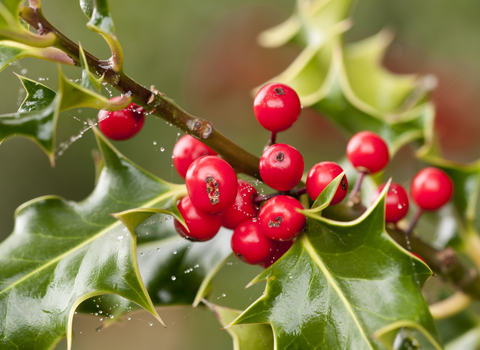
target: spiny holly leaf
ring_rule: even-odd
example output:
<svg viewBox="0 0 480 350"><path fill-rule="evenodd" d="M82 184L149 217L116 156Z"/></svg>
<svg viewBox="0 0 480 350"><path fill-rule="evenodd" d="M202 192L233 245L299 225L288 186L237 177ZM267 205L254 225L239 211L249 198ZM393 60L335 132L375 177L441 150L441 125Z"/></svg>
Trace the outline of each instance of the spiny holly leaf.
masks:
<svg viewBox="0 0 480 350"><path fill-rule="evenodd" d="M16 136L24 136L33 140L39 145L49 158L53 166L54 162L54 131L59 111L59 105L58 101L60 98L55 92L44 85L24 77L18 76L22 83L26 91L27 95L17 113L2 115L0 117L0 142L9 137Z"/></svg>
<svg viewBox="0 0 480 350"><path fill-rule="evenodd" d="M185 191L185 187L164 182L136 166L116 151L102 135L95 129L98 144L105 163L96 188L90 196L81 202L71 202L58 197L43 197L24 204L17 210L14 233L0 245L0 335L0 349L34 348L39 349L50 349L67 334L69 349L72 341L72 320L76 307L84 300L93 296L109 293L117 294L136 303L149 311L160 320L141 279L136 256L136 235L128 233L121 223L108 214L134 207L147 207L154 206L168 197L175 198Z"/></svg>
<svg viewBox="0 0 480 350"><path fill-rule="evenodd" d="M384 216L386 186L379 198L359 219L349 222L336 222L309 212L306 231L282 258L258 276L252 283L267 280L266 292L231 324L270 323L274 333L276 349L304 349L308 348L343 349L385 349L381 342L371 337L374 332L396 321L413 321L426 329L438 343L438 338L434 323L420 289L423 284L431 275L430 269L422 262L398 246L385 231Z"/></svg>
<svg viewBox="0 0 480 350"><path fill-rule="evenodd" d="M80 61L82 69L82 79L80 85L88 89L98 92L100 93L103 80L103 75L101 78L97 78L90 72L85 55L85 53L80 43L79 46L79 53Z"/></svg>
<svg viewBox="0 0 480 350"><path fill-rule="evenodd" d="M259 324L254 325L240 325L233 327L227 327L226 329L233 339L234 350L272 350L274 347L274 341L271 327L269 325ZM226 326L238 317L242 313L240 311L224 307L211 303L204 299L203 302L206 306L210 308L217 318L222 326Z"/></svg>
<svg viewBox="0 0 480 350"><path fill-rule="evenodd" d="M345 18L353 0L316 0L312 1L306 0L298 0L296 9L294 14L284 22L272 28L261 33L259 37L259 43L265 47L277 47L283 45L288 42L293 42L303 46L311 45L315 46L331 33Z"/></svg>
<svg viewBox="0 0 480 350"><path fill-rule="evenodd" d="M91 30L102 35L108 44L112 53L111 62L114 70L119 73L123 68L123 51L115 33L113 21L108 5L107 0L80 0L80 6L85 14L90 20L86 26Z"/></svg>
<svg viewBox="0 0 480 350"><path fill-rule="evenodd" d="M419 79L413 76L392 74L381 67L381 60L385 51L392 39L392 35L385 31L357 43L342 45L339 36L346 28L340 26L341 22L335 31L331 31L329 36L324 36L317 45L309 44L285 71L269 81L277 81L292 86L298 93L303 105L316 109L336 124L349 136L363 130L370 130L384 137L393 155L403 145L412 140L425 138L432 131L434 112L432 104L425 101L426 93L434 87L434 80L431 76Z"/></svg>
<svg viewBox="0 0 480 350"><path fill-rule="evenodd" d="M441 350L444 348L431 335L425 328L418 324L418 323L406 320L401 320L390 324L375 332L372 337L378 339L383 342L387 349L392 350L413 350L417 349L432 350Z"/></svg>
<svg viewBox="0 0 480 350"><path fill-rule="evenodd" d="M59 65L59 90L57 94L55 92L44 85L29 79L23 77L19 77L27 93L27 97L16 113L8 114L0 116L0 142L9 137L17 135L24 136L34 140L48 156L53 167L55 161L54 153L55 145L55 132L59 113L65 110L83 107L89 107L99 109L117 110L126 107L130 102L130 98L124 97L117 101L111 101L99 94L89 89L68 80L63 74Z"/></svg>
<svg viewBox="0 0 480 350"><path fill-rule="evenodd" d="M26 57L33 57L43 59L45 60L68 65L75 65L75 61L61 50L54 48L38 48L15 42L6 40L0 41L0 72L7 67L13 62Z"/></svg>
<svg viewBox="0 0 480 350"><path fill-rule="evenodd" d="M154 215L139 226L135 231L138 238L137 254L139 266L142 277L152 301L155 306L190 305L197 306L201 299L210 293L212 287L211 280L231 255L230 243L232 232L222 228L215 238L207 242L193 242L180 238L173 226L173 221L158 215ZM93 314L102 311L101 317L104 318L101 324L102 329L107 327L122 317L140 307L119 297L103 298L100 303L98 298L84 302L80 307L80 311Z"/></svg>
<svg viewBox="0 0 480 350"><path fill-rule="evenodd" d="M46 47L54 45L56 37L54 33L49 33L42 35L35 34L31 32L20 23L19 14L23 8L23 0L0 0L0 40L9 40L36 47Z"/></svg>

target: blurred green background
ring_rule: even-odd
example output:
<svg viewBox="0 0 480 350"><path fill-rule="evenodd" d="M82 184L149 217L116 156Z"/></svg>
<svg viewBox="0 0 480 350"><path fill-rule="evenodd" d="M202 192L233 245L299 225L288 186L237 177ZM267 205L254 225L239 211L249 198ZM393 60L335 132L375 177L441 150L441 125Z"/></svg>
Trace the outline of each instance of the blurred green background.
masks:
<svg viewBox="0 0 480 350"><path fill-rule="evenodd" d="M294 8L294 0L143 0L139 1L111 0L110 7L125 57L125 71L139 82L147 86L154 85L191 113L210 120L222 132L250 151L259 155L269 135L257 124L253 115L251 89L281 72L299 54L299 48L288 46L277 49L262 49L256 43L257 33L286 19ZM433 97L438 109L436 128L446 157L462 161L470 161L479 157L480 136L480 105L477 96L480 92L480 42L477 35L480 31L480 2L472 0L454 2L450 0L359 0L353 11L354 26L346 36L348 41L355 41L376 33L386 26L396 31L396 38L385 59L385 65L396 72L436 74L440 83ZM96 110L81 109L65 112L60 116L57 140L57 163L55 169L50 167L47 158L33 142L20 138L9 139L0 146L0 242L13 230L14 209L26 201L42 195L55 194L73 200L81 200L90 193L94 185L94 169L90 151L95 148L93 134L89 131L81 138L72 142L84 127L84 121L96 118ZM203 309L169 308L160 312L168 327L164 329L158 324L148 325L153 319L144 312L126 323L96 333L97 319L84 316L75 318L75 349L126 349L142 346L159 349L232 349L231 340L226 332L222 331L211 313ZM126 156L153 173L169 181L180 182L171 164L171 152L179 131L154 117L148 117L144 128L135 139L115 144ZM305 110L293 129L279 136L279 141L292 144L304 154L307 169L321 160L336 160L344 154L346 139L313 111ZM74 41L80 41L85 49L102 58L108 58L108 48L101 37L85 29L86 18L81 11L77 0L43 0L42 4L46 17ZM56 88L56 67L52 64L25 58L0 74L0 114L14 112L24 98L20 83L12 71ZM213 300L225 305L243 309L262 293L263 284L243 291L244 286L260 269L232 261L219 274ZM414 172L409 149L405 147L388 167L390 174L401 172L401 180L411 178ZM80 70L73 68L63 68L71 79L80 78Z"/></svg>

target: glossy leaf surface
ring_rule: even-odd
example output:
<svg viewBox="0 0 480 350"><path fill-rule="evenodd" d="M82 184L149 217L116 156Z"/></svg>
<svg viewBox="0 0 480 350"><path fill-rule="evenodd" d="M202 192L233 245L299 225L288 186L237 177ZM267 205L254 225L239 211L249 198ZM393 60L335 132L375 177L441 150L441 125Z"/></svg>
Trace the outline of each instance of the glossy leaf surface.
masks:
<svg viewBox="0 0 480 350"><path fill-rule="evenodd" d="M0 142L9 137L17 135L28 137L36 142L48 156L53 166L55 160L54 155L56 127L59 114L62 111L74 108L87 107L102 109L117 110L126 107L130 102L130 98L125 97L117 101L111 101L98 93L88 88L70 81L63 74L60 67L58 71L59 77L59 90L57 94L52 90L44 85L29 79L23 77L19 77L27 93L27 96L17 112L0 116ZM84 79L89 79L87 73Z"/></svg>
<svg viewBox="0 0 480 350"><path fill-rule="evenodd" d="M80 302L93 296L108 293L118 294L138 304L159 318L141 279L136 259L136 236L129 233L125 227L109 214L138 206L150 207L169 196L174 198L185 191L184 187L167 183L142 170L121 155L96 131L99 147L105 163L96 187L92 194L82 202L71 202L58 197L43 197L24 204L17 211L14 233L0 245L0 332L3 336L0 344L2 349L32 348L39 349L50 349L67 334L69 346L72 340L71 327L74 311Z"/></svg>
<svg viewBox="0 0 480 350"><path fill-rule="evenodd" d="M386 349L382 343L371 337L373 333L394 322L407 320L420 324L437 343L438 338L434 323L420 289L423 284L431 275L430 269L422 262L398 246L385 231L384 222L385 188L380 197L360 218L351 222L339 222L326 219L316 214L306 212L308 219L306 232L281 259L258 276L252 283L267 280L267 286L264 294L231 324L270 323L273 329L277 349L301 349L308 348L329 349ZM330 192L328 203L334 193L327 187L324 191Z"/></svg>
<svg viewBox="0 0 480 350"><path fill-rule="evenodd" d="M271 326L264 324L256 324L254 325L239 325L226 328L227 332L231 335L233 342L233 346L234 350L272 350L274 347L274 341ZM222 326L225 327L240 315L241 311L236 310L220 306L209 302L205 300L202 301L210 308L217 318Z"/></svg>

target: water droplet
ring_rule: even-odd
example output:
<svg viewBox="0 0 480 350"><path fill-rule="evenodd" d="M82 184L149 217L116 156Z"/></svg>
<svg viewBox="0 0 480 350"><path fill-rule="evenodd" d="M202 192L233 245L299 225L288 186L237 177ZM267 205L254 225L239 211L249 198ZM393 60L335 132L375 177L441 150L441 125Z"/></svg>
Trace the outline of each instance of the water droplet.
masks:
<svg viewBox="0 0 480 350"><path fill-rule="evenodd" d="M157 143L156 141L153 141L153 144L154 146L158 144Z"/></svg>
<svg viewBox="0 0 480 350"><path fill-rule="evenodd" d="M165 150L165 148L161 147L160 150L162 152L166 151Z"/></svg>
<svg viewBox="0 0 480 350"><path fill-rule="evenodd" d="M131 317L127 317L127 320L130 321L131 319Z"/></svg>
<svg viewBox="0 0 480 350"><path fill-rule="evenodd" d="M173 254L176 255L177 253L177 251L174 251Z"/></svg>
<svg viewBox="0 0 480 350"><path fill-rule="evenodd" d="M25 68L21 70L20 73L23 74L27 74L28 70Z"/></svg>
<svg viewBox="0 0 480 350"><path fill-rule="evenodd" d="M109 316L111 320L112 319L114 318L114 315L111 315Z"/></svg>
<svg viewBox="0 0 480 350"><path fill-rule="evenodd" d="M154 325L153 324L152 322L149 322L149 325L150 327Z"/></svg>
<svg viewBox="0 0 480 350"><path fill-rule="evenodd" d="M100 309L99 314L102 314L104 312L101 310Z"/></svg>
<svg viewBox="0 0 480 350"><path fill-rule="evenodd" d="M103 321L104 319L105 318L100 318L99 321Z"/></svg>
<svg viewBox="0 0 480 350"><path fill-rule="evenodd" d="M175 281L176 280L176 276L171 276L172 281Z"/></svg>
<svg viewBox="0 0 480 350"><path fill-rule="evenodd" d="M193 268L197 268L201 265L197 264L193 266L195 267Z"/></svg>
<svg viewBox="0 0 480 350"><path fill-rule="evenodd" d="M99 308L100 307L97 303L96 307Z"/></svg>

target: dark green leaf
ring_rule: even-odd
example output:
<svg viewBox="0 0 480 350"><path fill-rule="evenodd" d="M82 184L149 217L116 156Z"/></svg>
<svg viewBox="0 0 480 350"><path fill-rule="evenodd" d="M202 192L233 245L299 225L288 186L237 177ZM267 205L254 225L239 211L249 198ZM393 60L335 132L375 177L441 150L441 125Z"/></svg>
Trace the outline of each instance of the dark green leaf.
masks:
<svg viewBox="0 0 480 350"><path fill-rule="evenodd" d="M141 169L122 156L95 130L98 142L105 164L94 192L86 199L78 203L65 200L58 197L43 197L25 204L17 210L14 233L0 245L0 333L5 336L0 340L0 348L5 349L27 348L32 349L50 349L67 334L69 347L72 339L71 328L74 311L81 301L96 295L111 293L117 294L134 302L151 312L160 320L141 279L136 256L136 236L132 234L118 221L108 214L130 208L154 206L169 196L174 198L185 191L185 187L164 182Z"/></svg>
<svg viewBox="0 0 480 350"><path fill-rule="evenodd" d="M0 116L0 141L12 136L18 135L30 138L36 142L48 156L52 165L54 164L55 134L58 116L61 111L81 107L89 107L99 109L117 110L126 107L130 102L130 98L125 97L117 101L111 101L99 94L89 89L70 81L63 74L59 65L59 93L57 94L47 87L37 82L23 77L19 77L23 84L27 93L27 97L16 113L9 114Z"/></svg>
<svg viewBox="0 0 480 350"><path fill-rule="evenodd" d="M264 324L256 324L254 325L238 325L234 327L230 327L226 328L227 331L231 336L233 340L234 350L274 350L274 341L271 326ZM217 318L222 326L225 327L234 320L241 314L241 311L236 310L220 306L209 302L205 300L202 301L210 308Z"/></svg>
<svg viewBox="0 0 480 350"><path fill-rule="evenodd" d="M9 137L16 136L24 136L33 140L40 146L48 156L52 165L54 162L54 131L59 111L58 97L54 91L43 85L32 80L19 76L20 79L27 93L27 96L19 109L17 113L9 114L0 116L0 142Z"/></svg>
<svg viewBox="0 0 480 350"><path fill-rule="evenodd" d="M85 15L90 19L92 17L93 9L94 5L93 7L94 0L80 0L80 6Z"/></svg>
<svg viewBox="0 0 480 350"><path fill-rule="evenodd" d="M262 323L271 323L278 349L303 349L315 347L329 349L384 349L381 342L372 338L374 332L397 321L410 321L422 326L437 343L438 338L434 323L420 289L423 284L431 275L430 269L422 262L396 244L384 230L384 211L386 187L379 198L360 218L351 222L340 222L329 220L315 214L308 213L307 230L280 260L262 273L252 283L267 280L266 292L231 324Z"/></svg>

